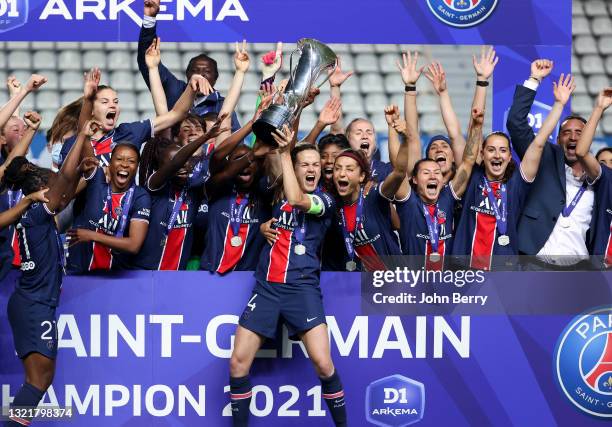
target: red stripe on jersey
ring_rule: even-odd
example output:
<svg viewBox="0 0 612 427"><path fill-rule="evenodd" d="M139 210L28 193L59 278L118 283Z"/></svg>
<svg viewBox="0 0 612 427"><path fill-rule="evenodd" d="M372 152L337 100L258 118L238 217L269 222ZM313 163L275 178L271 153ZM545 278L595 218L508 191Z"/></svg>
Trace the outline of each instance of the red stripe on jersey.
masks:
<svg viewBox="0 0 612 427"><path fill-rule="evenodd" d="M495 239L496 229L496 217L478 212L476 214L476 224L472 244L470 267L476 269L490 270L491 260Z"/></svg>
<svg viewBox="0 0 612 427"><path fill-rule="evenodd" d="M292 232L285 229L279 228L280 233L279 237L270 250L269 261L269 265L266 280L270 282L279 283L285 283L290 252L292 236Z"/></svg>
<svg viewBox="0 0 612 427"><path fill-rule="evenodd" d="M231 224L228 220L224 241L224 248L220 263L217 269L217 272L222 274L233 269L240 260L244 252L250 225L248 224L240 224L239 230L237 236L241 237L242 245L235 247L231 245L231 240L234 235L231 226Z"/></svg>
<svg viewBox="0 0 612 427"><path fill-rule="evenodd" d="M18 236L16 228L14 228L13 231L12 240L12 244L11 244L13 251L14 256L13 258L12 265L15 267L20 267L21 263L21 258L20 253Z"/></svg>
<svg viewBox="0 0 612 427"><path fill-rule="evenodd" d="M93 245L93 252L89 267L89 271L96 270L110 270L112 265L112 254L110 248L102 244L94 242ZM117 213L117 208L121 206L123 198L126 193L111 194L111 208L109 213L105 205L104 214L109 216L116 221L117 221L119 217ZM105 230L99 229L95 231L106 235ZM115 229L111 230L106 230L114 235ZM113 222L117 228L119 222Z"/></svg>
<svg viewBox="0 0 612 427"><path fill-rule="evenodd" d="M91 142L94 151L94 155L98 156L99 155L107 154L111 153L112 149L113 139L112 133L110 136L104 137L99 141L92 139Z"/></svg>
<svg viewBox="0 0 612 427"><path fill-rule="evenodd" d="M607 244L605 254L605 258L604 260L605 264L609 266L612 265L612 222L611 220L610 229L610 233Z"/></svg>
<svg viewBox="0 0 612 427"><path fill-rule="evenodd" d="M187 228L172 228L167 237L162 254L159 266L159 270L178 270L180 266L180 261L183 253L185 240L187 232ZM180 211L187 211L189 207L184 199ZM176 192L174 201L180 196L180 192Z"/></svg>
<svg viewBox="0 0 612 427"><path fill-rule="evenodd" d="M386 266L377 253L372 243L358 246L354 244L354 249L356 254L361 261L366 270L370 271L381 270L385 270ZM348 230L351 233L355 231L356 219L356 212L357 204L352 204L354 205L343 206L344 214ZM360 227L363 228L363 222Z"/></svg>

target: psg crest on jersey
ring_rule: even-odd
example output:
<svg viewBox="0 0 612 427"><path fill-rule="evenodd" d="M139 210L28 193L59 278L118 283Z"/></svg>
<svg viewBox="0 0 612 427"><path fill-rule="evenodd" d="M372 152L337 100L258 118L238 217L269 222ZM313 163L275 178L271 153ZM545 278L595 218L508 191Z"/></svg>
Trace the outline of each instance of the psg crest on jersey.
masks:
<svg viewBox="0 0 612 427"><path fill-rule="evenodd" d="M563 395L576 407L582 411L593 416L606 419L612 419L612 306L598 308L574 318L561 335L557 343L553 359L554 365L554 375Z"/></svg>
<svg viewBox="0 0 612 427"><path fill-rule="evenodd" d="M489 17L497 5L498 0L427 0L427 4L434 15L443 22L451 26L463 28L475 26L479 24Z"/></svg>

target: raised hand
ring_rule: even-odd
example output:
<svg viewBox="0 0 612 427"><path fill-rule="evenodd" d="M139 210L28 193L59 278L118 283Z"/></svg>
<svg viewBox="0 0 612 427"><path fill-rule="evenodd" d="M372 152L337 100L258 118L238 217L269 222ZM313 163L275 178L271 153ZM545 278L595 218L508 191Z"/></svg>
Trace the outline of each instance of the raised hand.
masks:
<svg viewBox="0 0 612 427"><path fill-rule="evenodd" d="M37 112L31 111L29 111L24 114L24 121L28 127L36 131L39 127L41 123L41 117Z"/></svg>
<svg viewBox="0 0 612 427"><path fill-rule="evenodd" d="M401 118L397 118L399 119L394 120L392 124L393 129L399 134L406 136L408 135L407 126L407 121Z"/></svg>
<svg viewBox="0 0 612 427"><path fill-rule="evenodd" d="M340 118L341 110L341 101L338 97L333 97L328 100L324 106L319 115L319 121L326 125L330 125L336 122Z"/></svg>
<svg viewBox="0 0 612 427"><path fill-rule="evenodd" d="M22 86L15 76L9 76L7 80L7 88L9 93L9 97L13 97L14 95L22 90Z"/></svg>
<svg viewBox="0 0 612 427"><path fill-rule="evenodd" d="M206 139L214 139L220 134L229 130L227 127L221 127L224 121L228 118L229 114L225 113L217 117L217 119L211 127L207 130L206 135Z"/></svg>
<svg viewBox="0 0 612 427"><path fill-rule="evenodd" d="M320 93L320 89L319 89L315 87L311 87L307 95L302 103L302 108L304 108L313 103L315 99Z"/></svg>
<svg viewBox="0 0 612 427"><path fill-rule="evenodd" d="M567 103L576 86L574 81L574 77L570 74L565 75L561 74L559 78L558 82L553 82L553 92L555 100L560 103L564 105Z"/></svg>
<svg viewBox="0 0 612 427"><path fill-rule="evenodd" d="M388 105L390 106L386 106L384 110L385 118L387 122L388 126L392 127L395 121L399 119L400 117L399 109L397 105Z"/></svg>
<svg viewBox="0 0 612 427"><path fill-rule="evenodd" d="M473 64L478 80L488 80L493 73L494 69L497 64L499 60L493 47L489 47L488 52L484 46L481 49L481 53L480 58L477 59L476 55L473 55Z"/></svg>
<svg viewBox="0 0 612 427"><path fill-rule="evenodd" d="M250 64L250 58L246 50L246 40L243 40L241 48L238 42L235 43L235 50L234 59L235 71L245 73L248 71Z"/></svg>
<svg viewBox="0 0 612 427"><path fill-rule="evenodd" d="M194 92L198 93L204 96L206 96L214 92L214 90L210 84L207 79L200 75L195 74L190 77L189 84Z"/></svg>
<svg viewBox="0 0 612 427"><path fill-rule="evenodd" d="M612 105L612 87L607 87L602 90L599 94L597 100L597 106L602 109L605 110Z"/></svg>
<svg viewBox="0 0 612 427"><path fill-rule="evenodd" d="M541 82L543 78L547 77L551 72L554 65L553 61L546 59L538 59L533 61L531 65L531 73L530 77L534 77L536 79Z"/></svg>
<svg viewBox="0 0 612 427"><path fill-rule="evenodd" d="M287 125L283 125L282 131L275 130L272 134L272 136L278 145L280 153L288 152L289 148L290 149L294 134L293 130Z"/></svg>
<svg viewBox="0 0 612 427"><path fill-rule="evenodd" d="M37 90L43 85L47 82L47 78L44 76L37 74L32 74L30 78L26 84L26 91L29 92L35 91Z"/></svg>
<svg viewBox="0 0 612 427"><path fill-rule="evenodd" d="M447 86L445 73L442 65L438 62L434 62L428 66L428 71L425 75L431 82L435 91L439 95L447 90Z"/></svg>
<svg viewBox="0 0 612 427"><path fill-rule="evenodd" d="M90 99L94 97L97 91L100 81L101 77L101 73L100 69L96 67L91 69L90 71L84 73L84 97Z"/></svg>
<svg viewBox="0 0 612 427"><path fill-rule="evenodd" d="M417 52L412 53L408 51L409 52L402 53L402 63L397 59L396 64L401 74L403 81L405 85L416 85L416 84L424 69L424 66L420 68L417 68L419 53Z"/></svg>
<svg viewBox="0 0 612 427"><path fill-rule="evenodd" d="M47 203L50 201L46 198L46 194L49 190L49 188L44 188L40 190L29 194L28 195L24 197L29 200L33 203L39 202L42 203Z"/></svg>
<svg viewBox="0 0 612 427"><path fill-rule="evenodd" d="M275 50L269 52L262 56L261 60L263 65L262 66L262 74L263 80L266 80L276 75L276 74L280 69L282 65L282 52L283 44L282 42L278 42Z"/></svg>
<svg viewBox="0 0 612 427"><path fill-rule="evenodd" d="M484 123L484 110L479 110L481 109L474 108L471 113L472 125L481 127Z"/></svg>
<svg viewBox="0 0 612 427"><path fill-rule="evenodd" d="M100 122L93 120L88 120L84 125L81 131L84 135L91 138L94 135L102 128L102 124Z"/></svg>
<svg viewBox="0 0 612 427"><path fill-rule="evenodd" d="M145 61L148 68L157 68L161 61L161 55L160 50L161 38L157 37L153 39L151 45L147 49L145 53Z"/></svg>
<svg viewBox="0 0 612 427"><path fill-rule="evenodd" d="M93 157L85 157L81 162L78 167L78 171L80 172L82 176L90 176L93 172L95 168L99 166L99 161L97 158Z"/></svg>
<svg viewBox="0 0 612 427"><path fill-rule="evenodd" d="M144 3L144 14L145 16L154 17L159 13L160 7L160 0L145 0Z"/></svg>
<svg viewBox="0 0 612 427"><path fill-rule="evenodd" d="M341 58L338 56L336 68L332 71L328 71L329 77L330 86L335 87L340 87L347 79L351 77L354 73L353 71L343 72L341 66Z"/></svg>

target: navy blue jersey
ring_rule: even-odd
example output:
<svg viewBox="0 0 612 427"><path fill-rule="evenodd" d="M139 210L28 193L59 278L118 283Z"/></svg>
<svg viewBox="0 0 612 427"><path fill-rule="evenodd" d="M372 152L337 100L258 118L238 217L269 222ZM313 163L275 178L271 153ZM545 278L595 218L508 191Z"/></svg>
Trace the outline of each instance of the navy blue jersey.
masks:
<svg viewBox="0 0 612 427"><path fill-rule="evenodd" d="M401 226L399 231L402 250L405 255L422 255L426 266L430 265L429 257L433 252L430 233L423 208L427 209L427 213L430 217L432 226L436 221L438 225L439 240L437 253L441 256L438 262L431 263L444 265L444 256L451 253L453 242L453 231L454 227L453 220L454 209L458 199L455 195L450 185L445 185L441 191L436 204L425 204L413 188L409 196L405 201L398 201L396 204Z"/></svg>
<svg viewBox="0 0 612 427"><path fill-rule="evenodd" d="M113 236L117 234L123 214L123 209L128 208L126 205L128 192L118 193L111 193L111 202L107 202L109 184L107 184L103 168L97 168L88 183L85 195L85 207L74 219L73 227L87 229ZM78 274L96 270L122 269L128 267L130 260L130 255L115 251L102 244L90 242L76 244L70 247L67 263L67 271L71 274ZM123 233L123 235L117 237L129 237L130 221L149 221L151 203L149 194L145 189L135 185Z"/></svg>
<svg viewBox="0 0 612 427"><path fill-rule="evenodd" d="M599 256L604 255L606 265L612 265L612 169L602 164L601 167L601 176L594 182L594 188L596 200L597 212L594 212L595 217L594 228L591 232L594 236L592 253Z"/></svg>
<svg viewBox="0 0 612 427"><path fill-rule="evenodd" d="M375 181L379 182L383 182L387 177L393 170L393 166L389 163L376 159L371 160L371 178Z"/></svg>
<svg viewBox="0 0 612 427"><path fill-rule="evenodd" d="M22 216L16 226L18 232L21 256L21 268L22 274L16 290L25 298L54 307L58 305L63 273L63 245L57 231L53 213L48 210L45 204L34 202Z"/></svg>
<svg viewBox="0 0 612 427"><path fill-rule="evenodd" d="M460 221L456 229L453 247L453 255L469 255L471 268L490 269L492 259L492 255L518 255L518 222L531 184L521 175L520 166L516 168L506 184L507 198L507 235L510 243L504 246L500 244L498 239L500 235L494 211L491 207L483 181L485 174L484 168L480 166L474 168L466 191L463 198L463 209ZM490 185L496 199L498 207L501 207L500 182L492 181Z"/></svg>
<svg viewBox="0 0 612 427"><path fill-rule="evenodd" d="M141 121L121 124L97 140L92 139L91 142L96 157L100 162L100 166L105 167L109 165L112 152L117 143L130 143L136 146L139 152L142 145L148 140L153 137L153 127L151 119ZM76 140L76 135L67 139L63 144L60 155L60 168Z"/></svg>
<svg viewBox="0 0 612 427"><path fill-rule="evenodd" d="M223 274L229 271L255 270L262 250L266 240L259 231L260 224L269 220L271 216L271 207L269 198L259 191L254 191L249 194L239 193L233 188L231 191L208 204L208 220L206 236L206 244L201 261L201 269ZM232 227L230 217L232 210L239 221Z"/></svg>
<svg viewBox="0 0 612 427"><path fill-rule="evenodd" d="M7 273L10 266L19 267L21 263L17 233L13 224L0 230L0 260L3 264L0 268L0 279ZM22 192L18 191L6 190L5 192L0 194L0 212L5 211L15 206L22 199Z"/></svg>
<svg viewBox="0 0 612 427"><path fill-rule="evenodd" d="M148 189L151 199L151 212L147 236L141 250L134 260L134 268L152 270L184 270L190 257L193 240L193 228L195 217L203 195L203 190L201 186L195 187L177 188L170 183L166 183L161 189L154 191ZM168 233L168 224L173 214L173 210L176 210L175 218Z"/></svg>
<svg viewBox="0 0 612 427"><path fill-rule="evenodd" d="M346 267L346 258L347 256L342 231L340 226L337 221L333 221L325 236L321 257L322 261L322 271L345 271Z"/></svg>
<svg viewBox="0 0 612 427"><path fill-rule="evenodd" d="M352 240L357 259L353 261L360 261L365 269L370 271L387 269L381 257L393 255L401 255L401 250L396 236L393 232L391 221L391 201L381 194L381 184L375 184L364 196L362 217L358 231L355 230L357 216L358 202L350 205L340 205L337 207L343 211L347 224L349 236ZM336 222L342 233L343 224L340 210L337 211ZM345 261L349 261L348 252L344 249Z"/></svg>
<svg viewBox="0 0 612 427"><path fill-rule="evenodd" d="M316 192L317 201L323 204L323 210L320 216L307 214L292 207L285 199L273 207L273 216L277 221L274 226L280 233L277 241L272 246L265 244L255 274L257 280L277 283L285 283L318 286L321 266L320 256L322 244L325 234L333 219L335 208L335 202L329 194L322 192Z"/></svg>
<svg viewBox="0 0 612 427"><path fill-rule="evenodd" d="M209 143L203 145L201 149L203 151L199 156L193 156L194 166L189 176L189 182L191 187L194 187L204 185L210 177L209 166L211 157L214 150L214 144L207 144Z"/></svg>

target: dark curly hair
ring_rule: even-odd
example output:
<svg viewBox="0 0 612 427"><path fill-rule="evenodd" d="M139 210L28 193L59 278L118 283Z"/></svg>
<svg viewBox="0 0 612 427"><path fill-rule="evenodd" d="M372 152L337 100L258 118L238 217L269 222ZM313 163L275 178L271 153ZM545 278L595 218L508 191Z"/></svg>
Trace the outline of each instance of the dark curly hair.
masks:
<svg viewBox="0 0 612 427"><path fill-rule="evenodd" d="M52 173L50 169L42 168L37 166L30 162L23 156L19 156L14 158L6 168L3 176L1 185L2 189L21 190L26 195L33 193L48 185L49 179Z"/></svg>

